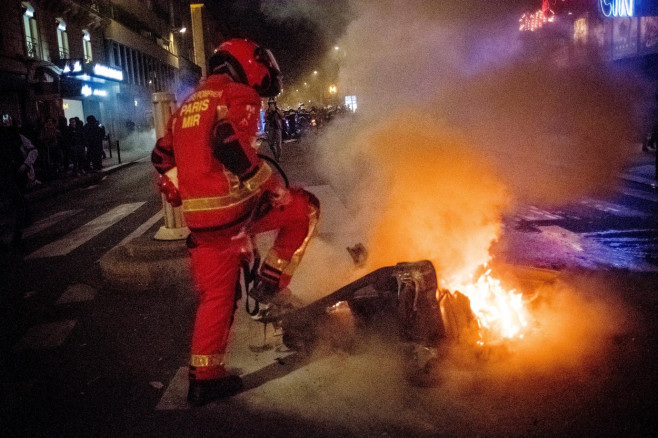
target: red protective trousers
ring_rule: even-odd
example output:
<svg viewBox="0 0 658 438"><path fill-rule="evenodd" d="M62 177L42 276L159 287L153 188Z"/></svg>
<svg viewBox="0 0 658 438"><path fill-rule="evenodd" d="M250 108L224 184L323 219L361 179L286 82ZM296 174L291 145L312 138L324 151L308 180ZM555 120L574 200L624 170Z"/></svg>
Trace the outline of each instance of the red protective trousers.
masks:
<svg viewBox="0 0 658 438"><path fill-rule="evenodd" d="M239 277L244 240L234 238L240 231L239 226L228 230L193 233L188 241L191 257L192 273L199 300L192 341L192 356L191 365L195 367L196 379L207 379L223 377L226 372L221 364L226 349L234 312L237 307L236 285ZM313 195L301 189L290 189L292 200L288 205L275 208L249 226L250 235L278 229L274 244L265 260L277 260L283 272L279 287L285 287L289 283L292 273L299 262L316 225L319 214L319 204Z"/></svg>

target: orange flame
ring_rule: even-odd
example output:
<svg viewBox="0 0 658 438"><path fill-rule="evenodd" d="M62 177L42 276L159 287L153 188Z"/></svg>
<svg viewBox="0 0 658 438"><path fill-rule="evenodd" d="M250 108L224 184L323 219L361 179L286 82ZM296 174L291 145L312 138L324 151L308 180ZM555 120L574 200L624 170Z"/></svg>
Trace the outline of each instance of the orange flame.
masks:
<svg viewBox="0 0 658 438"><path fill-rule="evenodd" d="M483 342L491 343L514 339L522 339L530 324L531 316L527 308L527 304L524 300L522 294L513 289L507 290L498 279L492 277L491 270L487 269L484 273L474 280L460 284L456 282L448 286L452 290L458 290L469 298L472 310L477 318L480 329L480 335Z"/></svg>

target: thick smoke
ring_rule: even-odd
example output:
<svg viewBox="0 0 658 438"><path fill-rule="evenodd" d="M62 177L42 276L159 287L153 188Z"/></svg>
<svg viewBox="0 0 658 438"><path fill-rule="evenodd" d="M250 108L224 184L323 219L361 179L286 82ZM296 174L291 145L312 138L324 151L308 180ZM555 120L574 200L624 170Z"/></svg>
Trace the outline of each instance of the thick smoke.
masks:
<svg viewBox="0 0 658 438"><path fill-rule="evenodd" d="M344 23L348 19L350 11L350 2L342 0L328 2L320 0L288 0L268 1L266 0L261 2L261 9L264 14L275 21L282 23L289 23L293 21L310 23L324 41L330 44L340 37L340 33L344 27Z"/></svg>
<svg viewBox="0 0 658 438"><path fill-rule="evenodd" d="M345 54L339 74L339 89L350 90L358 97L358 111L350 121L335 121L318 140L317 167L353 215L339 230L362 241L370 251L366 270L403 261L432 260L442 280L464 281L488 261L490 247L500 236L502 217L518 204L557 205L608 190L628 158L636 126L636 104L640 87L627 72L615 71L609 63L596 61L596 49L583 47L579 56L565 63L564 52L548 46L541 49L523 40L518 24L522 2L494 2L462 1L448 2L356 0L350 3L354 18L337 44ZM318 11L296 2L282 2L294 16L310 17ZM312 291L323 287L313 284Z"/></svg>
<svg viewBox="0 0 658 438"><path fill-rule="evenodd" d="M632 320L638 316L626 313L622 304L610 299L612 290L589 282L570 279L572 286L562 282L541 291L542 298L532 305L539 321L524 340L500 347L487 348L478 351L452 346L444 348L438 370L438 386L426 388L410 387L406 378L408 369L399 344L376 337L358 338L348 354L340 350L317 350L310 364L285 378L272 380L243 400L253 406L284 413L293 412L295 416L317 423L343 427L350 436L562 436L573 434L572 424L586 424L582 434L609 435L587 416L600 408L603 391L626 391L611 384L611 370L618 366L634 367L644 359L641 351L623 357L619 352L629 349L618 341L628 342L637 331ZM326 336L338 336L336 327L331 327Z"/></svg>
<svg viewBox="0 0 658 438"><path fill-rule="evenodd" d="M358 19L352 22L339 45L345 48L346 59L340 73L339 88L354 90L359 100L359 108L364 118L393 121L399 108L413 106L418 115L433 118L438 124L448 123L469 136L469 149L496 167L499 177L512 189L515 198L527 201L554 204L606 189L629 155L629 143L635 140L636 114L632 104L638 90L629 84L632 79L600 63L579 67L567 67L554 60L556 52L537 53L535 48L525 47L515 19L517 8L503 9L503 1L482 11L482 2L421 2L406 2L403 9L397 1L385 1L372 8L372 2L357 2ZM501 12L497 20L487 15L492 9ZM391 137L390 144L394 145L400 139Z"/></svg>
<svg viewBox="0 0 658 438"><path fill-rule="evenodd" d="M144 153L145 155L150 153L156 140L155 130L151 129L149 130L138 130L130 133L122 139L121 144L122 150Z"/></svg>
<svg viewBox="0 0 658 438"><path fill-rule="evenodd" d="M499 218L519 201L554 206L608 190L627 160L634 137L636 108L633 103L639 89L626 73L615 71L602 61L582 66L575 59L567 66L550 47L543 54L523 41L516 22L521 11L517 2L501 2L482 8L482 2L403 2L391 1L356 1L351 4L355 17L338 43L345 56L339 75L339 89L350 90L358 97L357 119L348 126L338 124L321 139L317 166L356 215L371 254L372 267L405 259L430 258L446 276L460 275L486 261L489 246L498 236ZM583 49L590 59L596 57L596 51Z"/></svg>
<svg viewBox="0 0 658 438"><path fill-rule="evenodd" d="M519 2L363 0L351 2L354 18L337 44L345 53L339 76L339 89L349 90L358 97L358 111L353 119L333 122L318 141L317 166L351 213L341 231L364 242L369 252L368 266L358 271L340 271L333 243L344 243L334 236L320 238L313 246L326 254L326 274L304 277L306 291L323 289L319 282L349 280L377 267L430 258L442 280L467 277L488 261L490 245L501 237L502 216L522 202L553 206L607 190L628 159L629 146L634 140L636 90L625 73L614 71L605 62L570 67L549 47L545 53L529 49L518 30ZM471 435L522 435L543 430L531 418L543 407L553 413L576 420L566 408L572 402L581 407L598 397L594 375L626 321L623 307L604 298L607 290L587 283L574 287L561 283L538 290L532 306L535 326L525 339L506 349L491 349L475 354L471 349L451 348L442 361L442 385L411 400L403 378L402 366L387 346L378 345L357 358L335 357L321 361L322 395L312 392L318 387L304 378L300 388L292 389L286 408L305 410L307 406L319 406L312 416L371 419L375 423L395 418L400 424L415 423L422 432ZM327 406L321 400L339 400Z"/></svg>

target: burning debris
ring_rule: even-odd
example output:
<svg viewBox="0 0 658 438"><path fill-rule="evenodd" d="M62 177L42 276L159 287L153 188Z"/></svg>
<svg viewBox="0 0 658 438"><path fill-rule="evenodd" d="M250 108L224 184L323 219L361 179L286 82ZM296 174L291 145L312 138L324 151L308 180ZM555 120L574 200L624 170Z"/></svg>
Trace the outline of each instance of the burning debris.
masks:
<svg viewBox="0 0 658 438"><path fill-rule="evenodd" d="M364 267L367 257L367 251L362 243L358 243L353 246L346 248L352 259L356 267Z"/></svg>
<svg viewBox="0 0 658 438"><path fill-rule="evenodd" d="M486 342L522 336L528 320L521 294L504 290L499 281L491 277L491 271L486 271L477 282L464 288L465 293L439 288L435 269L432 262L426 260L412 263L402 263L377 269L330 294L305 306L262 321L273 322L282 329L284 345L293 350L308 352L329 332L336 331L335 319L349 310L357 330L382 329L394 335L405 347L410 362L409 378L413 384L425 386L435 384L434 369L438 364L439 348L442 343L457 343L475 347L482 346Z"/></svg>

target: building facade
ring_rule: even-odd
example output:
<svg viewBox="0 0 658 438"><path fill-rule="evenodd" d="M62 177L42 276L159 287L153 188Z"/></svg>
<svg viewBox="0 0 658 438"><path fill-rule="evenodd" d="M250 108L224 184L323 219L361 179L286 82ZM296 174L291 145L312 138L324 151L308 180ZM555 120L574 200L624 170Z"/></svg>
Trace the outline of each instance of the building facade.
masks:
<svg viewBox="0 0 658 438"><path fill-rule="evenodd" d="M24 126L38 125L48 118L96 116L117 140L137 129L152 127L152 94L159 91L173 93L179 100L201 79L202 68L193 61L195 57L191 26L190 0L37 0L23 1L9 0L3 4L0 14L3 24L0 28L0 113L10 115L14 121Z"/></svg>
<svg viewBox="0 0 658 438"><path fill-rule="evenodd" d="M658 76L655 66L658 55L658 0L537 0L537 9L523 14L519 21L519 30L525 34L527 42L551 48L554 61L563 64L592 63L590 48L596 47L599 58L595 61L635 63L646 71L647 77Z"/></svg>

